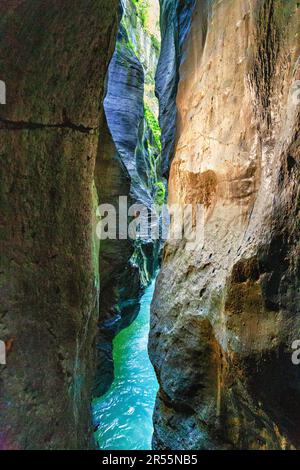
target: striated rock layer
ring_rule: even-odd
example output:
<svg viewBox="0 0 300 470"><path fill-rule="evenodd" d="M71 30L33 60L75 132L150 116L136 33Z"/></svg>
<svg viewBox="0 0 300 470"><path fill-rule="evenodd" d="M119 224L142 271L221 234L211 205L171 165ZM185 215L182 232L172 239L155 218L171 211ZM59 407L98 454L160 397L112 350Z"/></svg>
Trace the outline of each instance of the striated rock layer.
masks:
<svg viewBox="0 0 300 470"><path fill-rule="evenodd" d="M195 5L195 0L188 0L184 1L178 0L160 0L160 18L161 40L161 52L158 63L156 78L156 92L159 99L160 114L159 118L160 126L162 130L162 173L166 176L168 176L170 160L174 152L176 113L176 99L179 76L179 67L182 61L184 61L184 56L182 48L185 42L186 37L189 31L193 9Z"/></svg>
<svg viewBox="0 0 300 470"><path fill-rule="evenodd" d="M0 337L7 345L7 366L0 366L0 449L68 449L87 448L90 444L90 398L95 369L95 338L98 315L99 277L96 245L93 240L94 172L97 150L102 144L103 129L99 128L106 72L114 48L117 26L118 1L114 0L72 0L40 2L33 0L1 2L0 37L0 78L7 83L7 104L0 109L1 206Z"/></svg>
<svg viewBox="0 0 300 470"><path fill-rule="evenodd" d="M197 0L191 23L191 30L184 44L185 59L181 67L177 101L178 111L175 152L169 178L169 202L203 204L205 208L204 244L188 252L185 240L167 243L152 308L150 353L160 384L154 419L155 431L153 444L155 449L275 449L300 448L300 368L291 363L292 342L299 337L300 318L299 193L299 98L295 92L295 82L300 79L299 60L299 4L295 1L265 0L229 0L219 1Z"/></svg>

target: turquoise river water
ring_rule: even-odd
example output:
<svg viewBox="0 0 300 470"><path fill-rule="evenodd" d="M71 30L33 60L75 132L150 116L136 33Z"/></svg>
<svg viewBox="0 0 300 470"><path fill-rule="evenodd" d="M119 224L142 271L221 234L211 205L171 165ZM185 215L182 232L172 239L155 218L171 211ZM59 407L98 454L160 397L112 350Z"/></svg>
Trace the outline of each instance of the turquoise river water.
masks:
<svg viewBox="0 0 300 470"><path fill-rule="evenodd" d="M155 282L153 282L146 290L141 300L140 310L136 319L130 326L119 333L113 341L113 352L115 372L115 379L109 391L102 397L93 401L93 411L94 423L100 424L94 436L101 450L150 450L153 431L152 417L158 385L152 365L149 359L147 350L150 318L150 306L154 292Z"/></svg>

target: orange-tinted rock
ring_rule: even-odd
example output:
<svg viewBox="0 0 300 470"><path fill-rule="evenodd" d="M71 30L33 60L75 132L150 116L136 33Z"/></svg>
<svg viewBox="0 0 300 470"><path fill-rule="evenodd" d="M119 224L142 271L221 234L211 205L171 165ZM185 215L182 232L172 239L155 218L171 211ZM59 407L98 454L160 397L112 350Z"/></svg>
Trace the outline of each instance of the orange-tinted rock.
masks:
<svg viewBox="0 0 300 470"><path fill-rule="evenodd" d="M181 203L202 203L205 207L204 245L192 252L185 249L185 242L166 246L163 266L157 284L152 310L150 353L161 385L154 418L155 426L154 447L160 449L275 449L300 447L299 399L300 395L300 368L292 364L292 342L299 337L300 318L299 277L299 105L293 94L294 82L299 79L299 5L294 1L200 1L196 3L189 36L184 45L185 60L181 67L177 101L178 112L175 153L170 172L169 201Z"/></svg>

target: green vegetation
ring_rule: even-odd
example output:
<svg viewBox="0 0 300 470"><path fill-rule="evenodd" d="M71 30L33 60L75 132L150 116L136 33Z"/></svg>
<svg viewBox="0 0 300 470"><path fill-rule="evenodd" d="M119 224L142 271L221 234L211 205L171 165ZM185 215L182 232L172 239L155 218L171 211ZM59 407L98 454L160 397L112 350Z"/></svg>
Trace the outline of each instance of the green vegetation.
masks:
<svg viewBox="0 0 300 470"><path fill-rule="evenodd" d="M149 0L133 0L133 4L135 5L137 12L137 14L141 21L144 28L148 27L147 26L149 10Z"/></svg>
<svg viewBox="0 0 300 470"><path fill-rule="evenodd" d="M299 8L300 3L296 2L296 0L275 0L275 6L274 4L275 12L280 15L282 19L289 19L289 18L297 8Z"/></svg>
<svg viewBox="0 0 300 470"><path fill-rule="evenodd" d="M144 102L144 110L145 118L152 132L159 151L161 151L161 130L157 119L151 110L148 104Z"/></svg>
<svg viewBox="0 0 300 470"><path fill-rule="evenodd" d="M157 163L157 152L155 152L155 148L150 145L152 144L148 143L148 149L150 168L150 174L151 178L157 180L157 167L156 169Z"/></svg>

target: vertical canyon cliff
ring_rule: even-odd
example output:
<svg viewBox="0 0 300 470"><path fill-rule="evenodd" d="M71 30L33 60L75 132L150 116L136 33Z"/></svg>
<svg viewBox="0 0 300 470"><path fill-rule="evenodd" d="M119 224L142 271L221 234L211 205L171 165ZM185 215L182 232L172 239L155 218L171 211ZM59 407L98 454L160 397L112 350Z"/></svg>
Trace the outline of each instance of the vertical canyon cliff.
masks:
<svg viewBox="0 0 300 470"><path fill-rule="evenodd" d="M126 196L129 204L161 207L165 201L167 177L169 204L204 206L204 240L191 250L185 239L166 242L152 307L149 349L160 387L155 406L153 448L158 449L300 449L300 367L291 362L293 340L300 340L299 168L300 87L299 2L292 0L160 0L160 28L158 0L8 0L0 3L0 80L6 83L6 104L0 104L0 340L5 341L7 365L0 365L0 449L85 449L92 446L90 399L107 391L113 379L112 338L136 317L141 295L157 269L161 244L159 240L98 240L96 233L98 204L113 204L117 210L120 196Z"/></svg>
<svg viewBox="0 0 300 470"><path fill-rule="evenodd" d="M291 363L292 342L299 338L300 319L299 195L299 99L295 92L299 78L299 3L295 1L265 0L227 0L219 1L197 0L194 6L190 28L183 45L177 97L177 115L176 130L162 124L163 142L169 141L171 165L169 183L169 203L202 204L205 209L204 242L191 252L183 240L165 245L162 270L158 279L152 310L150 352L160 385L155 412L154 449L280 449L300 447L300 368ZM176 1L161 0L162 9L173 9L173 16L179 25L180 10ZM161 123L174 104L172 99L161 96ZM173 37L172 23L165 16L162 20L166 38ZM158 84L166 84L162 67L158 72ZM168 55L168 41L163 39L162 57Z"/></svg>
<svg viewBox="0 0 300 470"><path fill-rule="evenodd" d="M158 0L136 2L132 0L122 0L120 5L121 9L121 18L116 47L107 75L107 92L104 102L105 126L104 138L105 144L99 147L95 175L95 180L99 202L103 204L112 204L119 215L119 197L127 198L126 209L135 204L149 208L154 204L160 204L164 201L165 188L161 176L161 155L160 132L158 122L158 102L155 96L155 75L160 48L159 15L159 5ZM158 267L158 258L160 247L160 240L151 240L150 236L142 240L123 239L118 226L116 239L101 240L99 259L101 288L100 295L100 310L99 333L97 342L98 360L98 369L95 395L99 396L106 392L112 383L114 372L112 352L112 340L119 331L130 324L138 313L140 297L144 289L151 280Z"/></svg>
<svg viewBox="0 0 300 470"><path fill-rule="evenodd" d="M71 449L90 447L90 399L95 370L95 340L98 316L99 278L96 246L93 240L94 167L98 150L103 144L102 103L104 96L104 83L109 62L114 49L117 30L118 1L114 0L65 0L61 1L9 0L0 4L0 79L5 81L7 90L6 105L1 105L0 112L1 208L0 337L7 344L7 366L0 366L0 449Z"/></svg>

